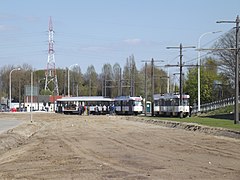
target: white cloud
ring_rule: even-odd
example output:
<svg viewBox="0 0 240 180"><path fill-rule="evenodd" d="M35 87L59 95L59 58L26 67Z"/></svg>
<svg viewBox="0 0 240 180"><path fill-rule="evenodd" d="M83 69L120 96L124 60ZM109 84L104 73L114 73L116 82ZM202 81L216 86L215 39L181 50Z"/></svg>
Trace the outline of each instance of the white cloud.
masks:
<svg viewBox="0 0 240 180"><path fill-rule="evenodd" d="M129 45L138 45L142 43L142 40L138 38L134 38L132 39L127 39L123 41L125 43Z"/></svg>
<svg viewBox="0 0 240 180"><path fill-rule="evenodd" d="M12 27L5 25L0 25L0 31L7 31L12 29Z"/></svg>
<svg viewBox="0 0 240 180"><path fill-rule="evenodd" d="M143 46L147 47L146 46L150 47L157 46L161 45L161 42L158 42L150 40L143 40L139 38L132 38L134 39L129 39L123 40L123 43L131 46L141 46L139 45Z"/></svg>
<svg viewBox="0 0 240 180"><path fill-rule="evenodd" d="M25 19L26 20L30 22L38 22L40 18L36 16L28 16L24 17Z"/></svg>

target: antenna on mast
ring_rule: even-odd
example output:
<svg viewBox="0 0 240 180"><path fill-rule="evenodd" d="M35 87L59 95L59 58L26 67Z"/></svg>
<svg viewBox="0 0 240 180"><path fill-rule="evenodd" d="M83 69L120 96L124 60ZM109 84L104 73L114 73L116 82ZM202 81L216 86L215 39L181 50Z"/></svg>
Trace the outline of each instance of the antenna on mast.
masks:
<svg viewBox="0 0 240 180"><path fill-rule="evenodd" d="M45 90L48 90L54 94L52 95L59 95L58 86L57 76L56 72L54 52L54 46L53 35L54 33L53 28L52 19L50 16L49 23L49 42L48 57L47 64L47 68L45 74Z"/></svg>

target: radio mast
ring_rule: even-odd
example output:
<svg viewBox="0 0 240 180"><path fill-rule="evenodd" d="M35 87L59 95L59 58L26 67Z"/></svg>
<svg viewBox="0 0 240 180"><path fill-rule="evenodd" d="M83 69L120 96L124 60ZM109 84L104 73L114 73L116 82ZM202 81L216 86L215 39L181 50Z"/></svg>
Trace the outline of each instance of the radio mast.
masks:
<svg viewBox="0 0 240 180"><path fill-rule="evenodd" d="M54 94L52 95L59 95L58 86L57 76L56 71L55 64L54 51L53 44L54 46L53 35L54 34L52 20L50 16L49 25L49 44L48 55L47 68L45 74L45 90L48 90Z"/></svg>

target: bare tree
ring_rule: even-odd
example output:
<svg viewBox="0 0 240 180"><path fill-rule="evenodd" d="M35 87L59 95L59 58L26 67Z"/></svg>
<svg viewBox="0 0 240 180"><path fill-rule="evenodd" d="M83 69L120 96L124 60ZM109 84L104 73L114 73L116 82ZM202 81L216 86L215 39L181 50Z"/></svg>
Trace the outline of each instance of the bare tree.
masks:
<svg viewBox="0 0 240 180"><path fill-rule="evenodd" d="M124 95L136 96L135 89L136 91L136 79L138 72L136 66L135 59L133 54L126 59L126 63L123 70L123 79Z"/></svg>
<svg viewBox="0 0 240 180"><path fill-rule="evenodd" d="M72 89L73 95L78 96L81 94L82 86L83 79L83 75L82 75L80 66L76 66L72 68Z"/></svg>
<svg viewBox="0 0 240 180"><path fill-rule="evenodd" d="M235 33L236 35L235 29L232 29L224 35L214 44L214 48L216 49L220 49L222 50L213 51L213 54L219 58L219 68L223 73L229 80L230 84L234 85L235 67L235 51L233 50L229 50L229 48L235 48L236 38Z"/></svg>
<svg viewBox="0 0 240 180"><path fill-rule="evenodd" d="M101 75L103 82L103 86L104 96L112 97L112 93L113 81L112 83L113 79L113 72L111 64L107 63L109 64L104 64L102 70L102 75Z"/></svg>
<svg viewBox="0 0 240 180"><path fill-rule="evenodd" d="M97 84L98 79L97 78L97 74L93 65L90 65L87 69L87 71L85 75L85 84L88 88L88 93L84 95L94 96L97 95L97 86L98 82Z"/></svg>
<svg viewBox="0 0 240 180"><path fill-rule="evenodd" d="M113 95L114 97L122 95L122 84L121 86L122 82L121 83L122 79L122 70L119 64L117 63L116 62L113 66L113 84L115 87L113 90Z"/></svg>

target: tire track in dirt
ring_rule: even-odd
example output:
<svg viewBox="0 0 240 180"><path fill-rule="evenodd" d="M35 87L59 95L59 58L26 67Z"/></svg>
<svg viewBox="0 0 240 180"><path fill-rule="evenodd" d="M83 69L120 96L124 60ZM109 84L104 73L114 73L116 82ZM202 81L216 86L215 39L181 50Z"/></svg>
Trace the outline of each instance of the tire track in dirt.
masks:
<svg viewBox="0 0 240 180"><path fill-rule="evenodd" d="M92 161L93 162L98 166L102 168L103 168L107 167L108 171L118 171L118 173L121 173L127 176L137 177L143 179L147 176L147 172L144 171L144 173L139 170L139 168L136 168L132 166L126 166L118 159L110 157L107 157L102 154L97 152L96 149L91 149L91 147L86 147L79 142L79 139L71 137L65 134L65 136L61 136L58 134L54 133L56 137L57 136L60 137L60 141L64 142L65 145L73 151L76 157L86 158L88 161ZM104 142L104 144L108 144L111 143L105 136L101 136L104 135L100 133L100 137L104 139L104 141L106 140L109 142ZM91 133L91 136L99 136L99 133ZM94 129L92 125L90 127L88 123L88 128ZM94 132L94 131L95 130L91 131ZM121 147L124 148L126 147Z"/></svg>
<svg viewBox="0 0 240 180"><path fill-rule="evenodd" d="M183 147L183 148L183 150L187 150L184 147L189 147L187 148L198 152L205 151L212 154L217 155L221 154L221 156L223 156L227 158L231 158L233 155L235 159L236 158L240 159L238 156L239 153L237 151L233 151L230 147L230 150L229 147L228 142L223 142L223 140L221 138L217 137L215 137L215 141L211 140L213 139L213 137L208 135L204 135L205 137L200 139L200 143L198 139L198 142L197 142L190 138L178 137L174 136L170 138L167 136L161 136L162 139L164 139L170 143L168 144L174 144L180 147ZM240 140L232 139L227 139L231 142L236 142L236 144L240 143ZM194 136L193 133L187 132L184 133L189 134L189 137L193 137ZM216 145L214 146L213 147L213 142Z"/></svg>
<svg viewBox="0 0 240 180"><path fill-rule="evenodd" d="M211 136L206 134L162 127L155 124L150 124L128 120L124 117L92 116L70 116L50 114L45 116L39 117L38 121L45 123L42 128L20 146L12 149L0 156L0 174L0 178L11 179L91 179L199 179L226 179L227 177L233 179L240 176L239 168L239 157L237 153L239 149L239 141ZM232 150L228 151L229 146Z"/></svg>
<svg viewBox="0 0 240 180"><path fill-rule="evenodd" d="M146 169L146 165L149 165L149 169L154 170L154 169L160 171L158 170L164 171L164 169L169 168L169 165L163 165L164 162L168 162L171 158L171 161L177 161L181 162L185 161L185 159L178 156L173 152L173 153L169 152L166 154L162 154L156 153L156 149L152 151L145 147L147 149L142 148L138 141L134 138L132 138L126 137L126 134L122 134L121 130L127 131L125 130L127 129L120 127L122 126L118 127L118 123L114 124L114 128L112 128L106 129L106 127L102 129L96 129L99 125L95 125L99 122L93 122L89 124L88 123L88 127L92 129L93 134L96 136L104 138L107 141L111 141L103 144L115 144L119 150L122 149L125 149L121 151L131 152L130 151L147 158L145 162L144 161L145 166L139 167L139 169ZM193 160L188 160L187 164L192 164L196 163L193 158ZM135 123L133 124L139 128L142 128L142 126L138 127L139 126ZM146 163L146 161L152 161L152 166L150 163ZM105 125L108 123L113 123L108 121ZM207 169L201 171L208 171ZM154 126L146 125L148 126L152 127ZM139 132L138 130L137 133ZM130 143L127 142L132 142Z"/></svg>
<svg viewBox="0 0 240 180"><path fill-rule="evenodd" d="M187 132L183 130L175 130L170 128L166 128L174 133L177 132L182 131L188 135L189 133L190 138L182 138L178 136L174 136L167 134L163 135L161 132L161 138L162 142L166 141L169 143L167 146L171 144L172 146L174 143L176 150L178 147L178 150L180 145L184 148L176 151L181 153L185 151L186 153L188 152L192 152L195 154L200 153L205 153L212 154L214 159L213 158L213 162L215 158L224 158L230 160L230 159L234 160L239 159L238 152L236 151L227 150L232 142L236 142L236 148L232 148L237 150L237 145L238 147L240 141L235 139L229 138L227 138L231 143L222 147L223 144L227 144L226 139L222 139L222 138L218 136L217 137L201 134L203 133L196 133ZM159 154L155 154L154 151L149 150L149 147L147 150L143 148L141 144L139 146L139 141L136 141L135 137L132 138L128 136L128 142L131 142L131 144L127 143L125 139L123 139L127 137L118 137L117 140L113 138L111 138L111 134L109 134L110 138L108 139L110 139L116 143L123 144L127 147L133 150L137 149L142 152L147 152L145 153L149 156L155 156L155 160L159 159ZM177 155L175 150L175 154L170 152L166 153L169 155L164 154L164 158L161 159L164 159L169 158L174 159L173 157ZM217 170L213 168L209 167L208 168L204 168L205 169L200 171L204 172L215 171L221 173L221 169ZM196 140L197 135L202 135L206 136L203 139L207 139L202 144L198 142L203 140L201 139L197 138ZM218 166L226 170L234 170L231 168L225 167L221 165L221 162ZM196 160L194 159L187 159L188 163L191 163L196 164ZM177 158L174 160L179 161L185 161L185 159L183 158ZM112 131L112 135L118 132L116 130L111 129L108 131ZM198 143L194 142L195 141L191 139L192 136L196 141L197 139ZM206 161L204 158L199 161ZM213 146L212 142L216 144L216 146ZM210 160L208 163L211 163L211 159L207 159ZM215 140L213 142L213 137L214 137ZM150 124L146 124L147 127ZM198 168L203 168L203 167L198 166L200 167ZM164 130L160 128L159 130ZM156 125L152 125L155 126L156 128ZM218 145L220 144L221 146Z"/></svg>
<svg viewBox="0 0 240 180"><path fill-rule="evenodd" d="M174 133L180 131L182 131L192 137L200 135L204 135L205 137L201 139L201 143L197 142L194 142L191 138L185 139L187 138L182 138L176 135L169 138L169 136L161 136L161 139L168 140L169 144L173 144L184 147L182 146L192 147L190 148L199 151L203 151L201 150L207 151L210 153L217 155L220 153L222 156L227 157L229 158L233 156L238 158L239 159L240 159L239 155L238 157L239 152L231 150L236 148L230 148L228 147L233 145L226 145L229 144L225 140L229 140L230 142L234 142L238 145L240 143L239 139L230 138L226 137L216 136L211 135L202 133L203 132L197 132L187 131L184 129L175 129L168 127L170 131ZM142 118L135 117L132 120L130 116L126 119L130 121L135 121L140 123L149 124L153 124L152 122L142 120ZM215 144L216 144L213 148L212 143L213 143L212 138L215 137L216 141ZM161 123L159 124L155 124L153 125L156 126L160 126L164 127ZM223 147L219 146L219 144L227 144ZM224 138L225 142L222 142Z"/></svg>
<svg viewBox="0 0 240 180"><path fill-rule="evenodd" d="M61 142L64 142L63 147L67 147L71 149L76 157L83 157L89 160L95 162L99 166L104 167L106 166L111 169L116 171L120 171L122 173L129 174L125 176L135 176L143 178L147 177L149 171L148 168L142 166L135 167L136 163L133 161L129 163L126 159L121 159L121 157L116 158L105 154L109 152L104 147L103 152L98 152L98 147L94 148L83 142L82 143L79 141L92 141L96 141L96 147L97 145L98 138L95 137L101 137L102 141L104 145L111 144L110 150L116 153L120 153L117 151L120 149L125 149L124 152L126 151L129 155L129 151L133 150L128 148L126 144L121 144L117 143L117 149L116 146L116 142L114 146L112 139L108 139L108 136L105 131L100 131L103 129L99 129L98 121L94 122L88 122L90 121L84 122L84 121L77 124L75 122L71 124L67 125L69 129L62 132L58 130L59 131L52 131L53 135L59 137ZM71 132L72 132L71 128L77 127L76 126L83 128L77 131L79 132L73 136ZM154 170L162 170L165 168L159 165L155 165ZM143 153L142 157L145 156L149 153ZM139 150L134 152L139 155ZM61 122L57 124L61 127ZM87 133L86 137L82 136ZM156 155L155 157L151 159L156 159ZM89 132L92 134L89 136ZM115 154L113 152L109 154ZM133 156L131 152L130 156ZM81 137L79 139L76 137ZM62 128L57 128L60 129ZM63 135L60 134L65 134Z"/></svg>

